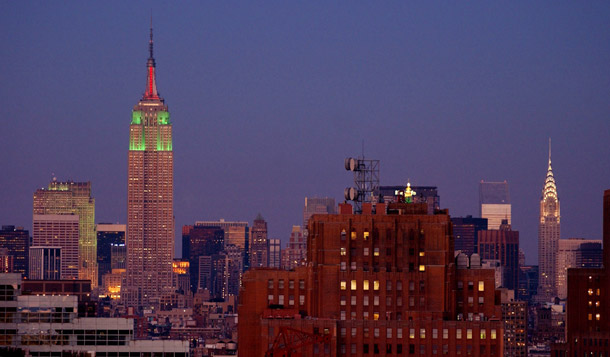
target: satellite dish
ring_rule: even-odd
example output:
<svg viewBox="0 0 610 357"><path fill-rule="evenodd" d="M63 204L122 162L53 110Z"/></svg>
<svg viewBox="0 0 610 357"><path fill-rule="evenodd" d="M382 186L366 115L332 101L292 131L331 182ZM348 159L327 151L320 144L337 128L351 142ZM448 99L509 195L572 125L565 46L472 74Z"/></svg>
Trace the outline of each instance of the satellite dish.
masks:
<svg viewBox="0 0 610 357"><path fill-rule="evenodd" d="M351 187L344 189L344 195L346 200L349 200L354 201L358 199L359 195L359 194L356 188L352 187Z"/></svg>

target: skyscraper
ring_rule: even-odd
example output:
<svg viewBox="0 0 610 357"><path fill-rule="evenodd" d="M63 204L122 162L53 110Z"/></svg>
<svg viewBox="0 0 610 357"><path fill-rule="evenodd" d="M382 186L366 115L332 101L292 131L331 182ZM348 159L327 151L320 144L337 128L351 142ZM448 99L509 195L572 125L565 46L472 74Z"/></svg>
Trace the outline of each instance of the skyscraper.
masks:
<svg viewBox="0 0 610 357"><path fill-rule="evenodd" d="M111 272L112 268L111 263L114 257L112 257L111 246L115 244L125 245L125 237L126 225L122 224L114 224L102 223L97 225L97 251L98 273L98 280L101 286L103 275Z"/></svg>
<svg viewBox="0 0 610 357"><path fill-rule="evenodd" d="M335 199L327 197L321 198L310 198L306 197L303 212L303 229L306 229L309 219L313 214L333 214L336 212L335 205Z"/></svg>
<svg viewBox="0 0 610 357"><path fill-rule="evenodd" d="M173 179L172 126L167 106L157 91L156 80L156 66L153 54L153 37L151 28L149 46L149 57L147 61L147 82L143 97L133 108L131 121L128 160L128 207L127 230L127 275L124 298L127 306L155 306L162 295L172 290L172 265L174 253Z"/></svg>
<svg viewBox="0 0 610 357"><path fill-rule="evenodd" d="M268 267L269 265L268 255L269 255L268 249L269 250L267 234L268 232L267 227L267 223L259 212L253 223L250 236L251 240L250 247L251 254L250 255L250 267Z"/></svg>
<svg viewBox="0 0 610 357"><path fill-rule="evenodd" d="M557 189L551 165L551 161L550 140L549 143L549 149L548 168L540 203L539 229L538 236L539 285L538 294L540 300L547 300L556 296L557 292L556 284L557 278L557 266L556 262L558 250L558 242L560 238L560 203L558 199Z"/></svg>
<svg viewBox="0 0 610 357"><path fill-rule="evenodd" d="M78 224L77 249L77 263L74 267L78 269L78 279L90 280L92 285L97 287L97 263L96 259L97 249L97 240L95 230L95 200L91 195L91 182L59 182L54 178L46 188L37 189L33 197L33 212L34 216L49 215L73 215L77 217ZM62 246L62 264L65 259L71 260L68 256L70 248ZM50 225L51 220L38 217L40 221ZM39 244L33 241L33 245L44 246L55 245L52 243ZM37 232L33 232L33 238L35 239Z"/></svg>
<svg viewBox="0 0 610 357"><path fill-rule="evenodd" d="M489 260L499 260L502 267L503 275L502 274L503 287L513 290L518 291L519 271L519 232L512 230L510 225L504 220L499 230L482 230L478 232L478 253L482 259Z"/></svg>
<svg viewBox="0 0 610 357"><path fill-rule="evenodd" d="M499 182L486 182L482 180L479 187L480 213L480 217L488 219L488 229L493 230L499 229L503 219L507 220L509 225L512 225L511 214L511 207L509 189L507 181Z"/></svg>
<svg viewBox="0 0 610 357"><path fill-rule="evenodd" d="M569 268L600 268L602 265L602 245L600 240L589 240L581 238L570 238L568 239L562 239L558 240L557 266L557 280L556 284L557 288L557 294L561 299L565 299L568 293L567 278Z"/></svg>
<svg viewBox="0 0 610 357"><path fill-rule="evenodd" d="M454 240L454 251L460 251L468 256L469 256L478 251L478 231L487 230L487 219L483 218L474 218L470 215L465 217L452 217L451 220L453 228Z"/></svg>
<svg viewBox="0 0 610 357"><path fill-rule="evenodd" d="M35 280L61 280L61 247L30 247L29 260L29 274L28 279Z"/></svg>

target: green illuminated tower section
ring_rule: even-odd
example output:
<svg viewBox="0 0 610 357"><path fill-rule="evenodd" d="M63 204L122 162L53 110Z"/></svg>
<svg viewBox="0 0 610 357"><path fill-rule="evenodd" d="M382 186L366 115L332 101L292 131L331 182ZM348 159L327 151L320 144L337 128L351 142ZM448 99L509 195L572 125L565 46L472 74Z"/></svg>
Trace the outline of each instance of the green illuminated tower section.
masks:
<svg viewBox="0 0 610 357"><path fill-rule="evenodd" d="M141 100L133 107L130 130L128 161L128 211L126 244L127 248L127 273L120 297L127 305L141 308L158 306L162 297L172 291L172 266L174 247L173 182L172 126L167 106L157 92L153 52L152 29L151 30L149 47L150 55L147 62L147 80L145 92Z"/></svg>

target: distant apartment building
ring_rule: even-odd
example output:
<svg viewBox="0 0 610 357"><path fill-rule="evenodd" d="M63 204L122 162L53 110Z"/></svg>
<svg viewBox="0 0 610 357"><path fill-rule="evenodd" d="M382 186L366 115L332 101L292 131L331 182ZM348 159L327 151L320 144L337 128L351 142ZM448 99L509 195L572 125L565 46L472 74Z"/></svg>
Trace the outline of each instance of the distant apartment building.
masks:
<svg viewBox="0 0 610 357"><path fill-rule="evenodd" d="M79 279L79 261L79 243L79 215L57 214L59 215L49 214L40 215L36 214L33 217L33 228L32 247L61 247L61 279Z"/></svg>
<svg viewBox="0 0 610 357"><path fill-rule="evenodd" d="M470 215L465 217L452 217L451 219L453 230L455 251L460 251L469 256L478 251L478 232L484 230L488 230L487 219L483 218L474 218Z"/></svg>
<svg viewBox="0 0 610 357"><path fill-rule="evenodd" d="M46 188L37 189L33 196L33 212L34 216L48 215L70 215L78 218L78 230L77 257L78 261L75 265L78 270L78 277L76 278L91 280L93 286L97 286L97 238L95 232L95 199L92 197L91 182L75 182L71 181L61 182L53 179ZM61 251L65 258L70 252L65 249ZM37 232L33 232L34 237ZM41 245L34 243L33 241L33 245Z"/></svg>
<svg viewBox="0 0 610 357"><path fill-rule="evenodd" d="M0 248L4 248L8 251L5 259L7 270L9 266L9 261L12 261L12 267L10 272L23 274L22 275L27 277L29 260L28 259L30 240L29 232L21 227L17 227L10 225L3 225L0 231Z"/></svg>
<svg viewBox="0 0 610 357"><path fill-rule="evenodd" d="M512 214L509 190L507 181L499 182L487 182L482 180L479 185L479 199L480 217L488 219L488 229L493 230L499 229L503 219L507 220L509 225L512 225L511 212Z"/></svg>
<svg viewBox="0 0 610 357"><path fill-rule="evenodd" d="M519 301L515 299L515 290L501 289L502 320L504 323L504 356L519 357L527 357L527 342L528 314L527 316L528 304L524 301Z"/></svg>

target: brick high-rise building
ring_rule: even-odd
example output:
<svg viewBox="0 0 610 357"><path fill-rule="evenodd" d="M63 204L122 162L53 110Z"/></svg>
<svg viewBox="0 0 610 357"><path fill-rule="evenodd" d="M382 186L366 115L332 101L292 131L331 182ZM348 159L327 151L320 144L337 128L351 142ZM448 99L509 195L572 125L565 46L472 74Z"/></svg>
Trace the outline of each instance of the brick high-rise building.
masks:
<svg viewBox="0 0 610 357"><path fill-rule="evenodd" d="M478 232L478 253L483 260L499 260L503 270L503 287L511 290L518 291L519 273L519 232L511 230L511 226L504 219L502 224L499 230L482 230Z"/></svg>
<svg viewBox="0 0 610 357"><path fill-rule="evenodd" d="M3 248L7 249L7 254L12 257L12 267L10 272L15 273L19 273L23 276L27 276L28 266L28 257L30 241L29 232L21 227L17 227L10 225L3 225L0 231L0 248Z"/></svg>
<svg viewBox="0 0 610 357"><path fill-rule="evenodd" d="M76 215L79 227L77 247L78 251L77 259L78 279L91 280L92 286L97 286L97 263L96 259L97 251L97 242L95 230L95 200L91 194L91 182L75 182L71 181L63 182L59 182L54 178L46 188L36 190L33 197L33 215ZM68 252L64 249L61 253L65 256ZM33 237L37 233L33 232Z"/></svg>
<svg viewBox="0 0 610 357"><path fill-rule="evenodd" d="M610 246L610 189L604 191L603 202L603 263L603 268L574 268L568 270L568 284L566 332L566 343L553 345L552 357L585 356L610 356L610 304L608 298L610 291L610 249L606 249Z"/></svg>
<svg viewBox="0 0 610 357"><path fill-rule="evenodd" d="M269 267L269 244L267 234L268 234L267 223L259 212L253 223L250 236L250 268L259 267Z"/></svg>
<svg viewBox="0 0 610 357"><path fill-rule="evenodd" d="M279 333L301 333L283 329L289 327L314 336L328 336L323 344L308 346L299 351L306 355L338 356L343 355L448 355L501 356L503 349L503 328L500 303L494 285L494 271L487 269L458 269L455 264L450 219L445 210L428 216L426 204L391 203L386 207L383 203L377 205L376 214L372 214L371 204L363 204L362 214L353 215L351 205L341 203L339 214L313 215L309 222L307 265L297 267L292 271L269 269L257 269L246 272L240 296L239 315L240 354L263 357Z"/></svg>
<svg viewBox="0 0 610 357"><path fill-rule="evenodd" d="M540 209L538 239L539 286L537 299L540 301L549 301L557 295L557 264L558 242L560 238L560 203L558 199L557 187L555 181L551 165L551 154L549 149L548 168L544 186L542 192L542 197L540 203Z"/></svg>
<svg viewBox="0 0 610 357"><path fill-rule="evenodd" d="M121 293L122 300L129 306L137 307L158 305L162 295L173 292L172 283L172 264L174 256L173 174L172 127L168 107L158 93L156 83L156 67L153 51L152 29L151 27L149 46L149 57L147 63L147 82L143 97L133 109L130 130L128 161L127 256L127 269L125 289Z"/></svg>

